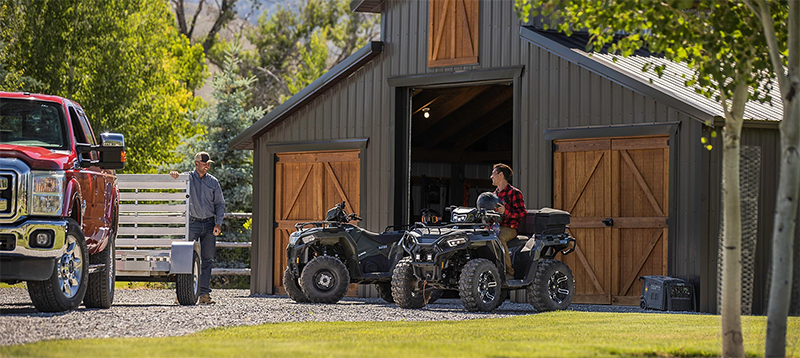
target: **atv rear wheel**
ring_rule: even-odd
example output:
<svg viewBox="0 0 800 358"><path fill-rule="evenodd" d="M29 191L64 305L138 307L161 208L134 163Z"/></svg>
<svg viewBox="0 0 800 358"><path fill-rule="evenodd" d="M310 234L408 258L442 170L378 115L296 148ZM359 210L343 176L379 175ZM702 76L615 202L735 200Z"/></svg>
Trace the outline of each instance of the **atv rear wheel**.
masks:
<svg viewBox="0 0 800 358"><path fill-rule="evenodd" d="M410 308L415 309L424 307L429 301L434 290L422 288L419 288L419 279L414 274L411 265L411 257L405 257L398 262L394 269L391 283L392 297L399 307L404 308Z"/></svg>
<svg viewBox="0 0 800 358"><path fill-rule="evenodd" d="M346 293L349 286L350 277L346 267L341 261L334 257L328 256L320 256L311 260L303 269L300 276L299 283L303 292L310 301L316 303L335 303L342 299Z"/></svg>
<svg viewBox="0 0 800 358"><path fill-rule="evenodd" d="M459 280L459 294L465 308L469 311L483 311L488 312L494 310L502 304L504 297L498 269L491 261L484 259L472 259L463 268Z"/></svg>
<svg viewBox="0 0 800 358"><path fill-rule="evenodd" d="M393 303L395 302L392 296L392 287L391 282L386 282L384 283L376 283L375 286L377 292L381 299L389 303Z"/></svg>
<svg viewBox="0 0 800 358"><path fill-rule="evenodd" d="M298 280L291 271L287 265L283 277L283 285L285 290L291 299L298 303L302 303L309 302L308 298L302 290L298 282Z"/></svg>
<svg viewBox="0 0 800 358"><path fill-rule="evenodd" d="M574 281L574 277L568 265L560 261L552 259L546 259L539 262L533 282L528 286L527 291L528 300L538 312L543 312L560 310L564 310L570 305L574 295L575 286Z"/></svg>

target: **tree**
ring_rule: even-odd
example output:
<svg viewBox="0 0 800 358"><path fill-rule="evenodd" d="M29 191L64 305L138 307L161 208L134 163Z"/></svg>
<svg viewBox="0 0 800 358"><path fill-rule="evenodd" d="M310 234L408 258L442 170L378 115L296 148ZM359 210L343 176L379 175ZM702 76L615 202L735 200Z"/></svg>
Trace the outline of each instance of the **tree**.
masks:
<svg viewBox="0 0 800 358"><path fill-rule="evenodd" d="M239 73L241 47L237 41L225 51L226 57L222 71L214 77L213 84L215 104L211 107L200 110L193 120L206 131L185 140L178 150L183 153L185 158L193 158L196 152L207 151L215 163L214 176L218 178L226 200L226 210L230 212L252 212L252 173L253 167L251 151L230 150L228 144L234 137L249 127L265 114L265 110L258 107L246 109L255 78L243 78ZM187 171L193 169L192 161L185 161L181 168Z"/></svg>
<svg viewBox="0 0 800 358"><path fill-rule="evenodd" d="M216 0L214 6L205 6L211 1L201 0L198 1L190 20L187 24L187 9L185 0L170 0L172 5L179 31L183 35L191 41L197 39L202 43L203 51L207 55L218 41L217 35L222 29L231 24L234 19L239 15L237 8L237 4L238 0ZM198 25L197 21L204 9L211 13L213 21L211 26L206 33L196 36L195 31ZM248 5L251 11L256 11L260 8L261 4L260 0L250 0Z"/></svg>
<svg viewBox="0 0 800 358"><path fill-rule="evenodd" d="M179 161L174 151L182 135L192 136L198 129L185 118L185 114L200 107L203 102L192 95L192 90L202 84L206 69L201 45L191 46L188 41L177 33L168 5L160 0L117 1L43 0L0 0L0 5L10 10L6 14L14 18L10 30L14 41L8 44L8 62L17 70L42 83L40 91L73 99L83 105L96 132L109 131L125 134L128 155L127 172L142 173L154 172L159 164ZM31 90L31 86L26 84L18 89Z"/></svg>
<svg viewBox="0 0 800 358"><path fill-rule="evenodd" d="M248 76L255 76L258 80L253 99L255 103L267 105L277 105L301 89L358 49L377 36L377 23L379 18L372 14L350 13L348 0L302 0L297 10L279 5L277 10L271 14L263 13L259 18L257 27L247 34L247 38L256 48L255 53L244 55L243 69ZM327 58L322 62L322 51L327 52ZM313 65L309 65L306 60L313 58ZM298 73L306 78L298 81ZM295 90L290 89L290 82ZM325 49L320 45L325 43Z"/></svg>
<svg viewBox="0 0 800 358"><path fill-rule="evenodd" d="M793 241L796 235L797 199L800 195L800 115L800 42L800 4L796 1L783 2L760 0L744 0L762 26L769 50L769 56L778 84L784 111L780 126L781 140L781 164L773 234L772 261L772 279L770 285L765 357L785 357L787 325L793 277L794 260L799 258L793 258Z"/></svg>
<svg viewBox="0 0 800 358"><path fill-rule="evenodd" d="M516 0L516 6L523 16L538 15L539 9L561 22L555 26L560 30L569 34L574 29L586 29L592 38L594 50L599 51L606 47L609 52L629 56L637 49L644 47L655 53L663 53L666 58L675 62L686 62L695 72L685 85L695 87L697 91L719 102L725 114L725 126L723 130L723 173L724 219L722 253L722 356L744 356L741 326L741 215L739 181L739 152L744 106L748 100L770 101L769 85L764 89L763 84L771 84L773 76L768 55L769 51L758 21L744 4L724 1L689 1L673 0L656 2L645 0L608 1L598 0ZM653 69L657 74L664 70L664 66L645 66L643 70Z"/></svg>

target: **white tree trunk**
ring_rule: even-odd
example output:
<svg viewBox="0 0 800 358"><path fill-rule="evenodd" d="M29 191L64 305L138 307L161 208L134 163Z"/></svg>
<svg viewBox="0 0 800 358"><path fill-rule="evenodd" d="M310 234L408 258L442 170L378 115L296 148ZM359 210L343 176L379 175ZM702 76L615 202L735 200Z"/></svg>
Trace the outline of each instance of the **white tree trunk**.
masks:
<svg viewBox="0 0 800 358"><path fill-rule="evenodd" d="M800 54L800 6L797 1L788 1L788 59L787 64L788 76L784 70L783 62L775 35L774 25L766 1L761 0L759 4L758 12L770 50L771 61L779 83L784 112L780 127L781 137L781 162L772 243L772 278L770 284L765 352L766 357L785 357L787 321L791 299L793 267L793 248L800 191L800 119Z"/></svg>
<svg viewBox="0 0 800 358"><path fill-rule="evenodd" d="M724 219L722 251L721 320L722 346L722 357L744 357L743 338L741 324L742 269L741 252L741 213L740 190L740 150L741 132L743 120L743 110L748 96L747 91L748 87L745 81L741 80L735 89L730 110L726 106L724 96L722 101L726 116L726 123L723 132L723 144L722 177L724 203L723 212Z"/></svg>

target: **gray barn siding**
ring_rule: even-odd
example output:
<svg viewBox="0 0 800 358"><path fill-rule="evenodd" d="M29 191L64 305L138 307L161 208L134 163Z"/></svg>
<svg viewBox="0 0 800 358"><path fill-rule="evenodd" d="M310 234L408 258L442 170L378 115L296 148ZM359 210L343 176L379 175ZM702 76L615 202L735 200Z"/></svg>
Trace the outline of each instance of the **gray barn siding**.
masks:
<svg viewBox="0 0 800 358"><path fill-rule="evenodd" d="M271 159L259 154L267 145L277 143L301 143L333 140L368 138L369 142L362 154L362 183L361 212L366 228L377 229L393 223L395 205L393 196L395 175L394 88L389 86L387 78L394 77L503 68L522 65L524 69L515 89L519 118L514 124L513 153L516 184L524 191L528 207L552 206L552 143L542 137L546 129L617 124L681 122L677 137L680 147L674 160L676 169L672 207L675 223L670 232L670 274L706 284L709 273L702 270L708 261L704 254L711 248L703 247L705 227L698 216L702 210L696 200L703 191L698 177L704 168L699 157L701 126L695 118L569 61L519 38L519 24L508 1L485 1L481 3L479 53L478 65L427 68L428 1L387 0L382 18L382 39L385 43L384 51L369 63L260 137L255 145L259 176L272 176ZM256 268L260 275L271 269L271 227L259 225L257 231L260 238L267 238L267 245L257 245ZM258 200L262 223L272 223L273 202ZM266 285L258 282L256 292L266 292ZM702 295L711 292L705 286L699 290Z"/></svg>
<svg viewBox="0 0 800 358"><path fill-rule="evenodd" d="M780 137L776 125L776 129L748 128L743 128L741 146L761 146L762 166L760 181L758 228L754 268L753 297L752 314L765 314L769 284L766 280L771 260L771 238L774 218L778 179L777 173L780 165ZM707 219L709 235L709 254L715 258L718 251L718 241L722 216L721 195L721 177L722 151L715 149L707 154L707 166L710 174L706 188L710 206ZM715 292L717 283L716 270L716 260L703 263L704 269L708 274L708 279L703 282L703 289ZM721 148L721 135L712 144L717 148ZM712 301L708 311L716 312L715 301ZM717 131L721 134L721 128L717 127Z"/></svg>

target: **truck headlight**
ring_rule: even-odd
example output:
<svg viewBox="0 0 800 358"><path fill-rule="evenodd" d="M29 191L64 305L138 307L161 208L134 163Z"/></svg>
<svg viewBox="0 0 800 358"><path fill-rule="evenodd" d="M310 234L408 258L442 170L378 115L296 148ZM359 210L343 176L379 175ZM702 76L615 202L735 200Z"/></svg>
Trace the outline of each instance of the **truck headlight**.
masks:
<svg viewBox="0 0 800 358"><path fill-rule="evenodd" d="M65 184L65 177L63 172L39 171L32 171L32 178L30 210L30 215L40 215L61 216L63 208L63 192Z"/></svg>

